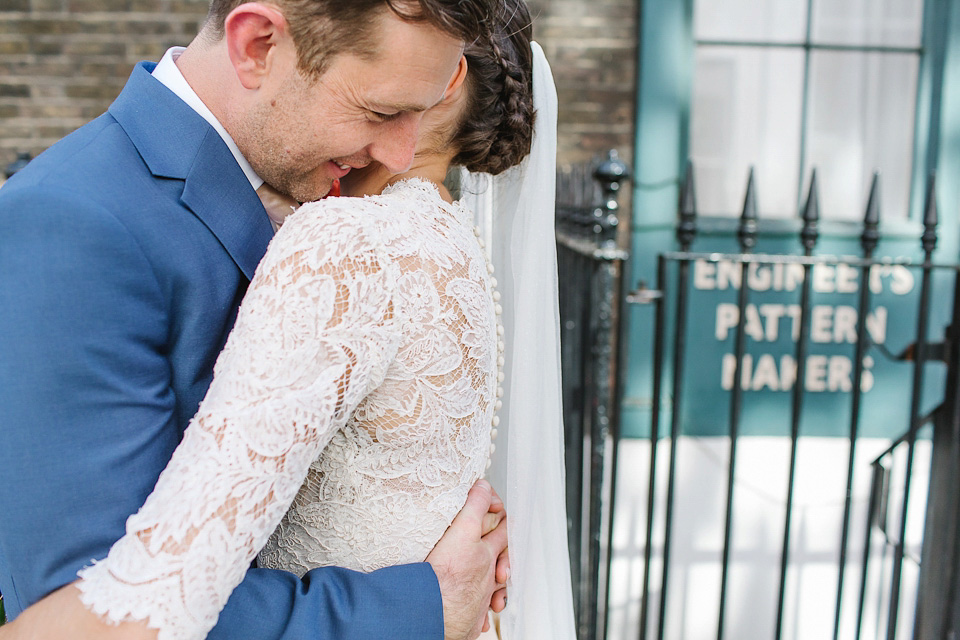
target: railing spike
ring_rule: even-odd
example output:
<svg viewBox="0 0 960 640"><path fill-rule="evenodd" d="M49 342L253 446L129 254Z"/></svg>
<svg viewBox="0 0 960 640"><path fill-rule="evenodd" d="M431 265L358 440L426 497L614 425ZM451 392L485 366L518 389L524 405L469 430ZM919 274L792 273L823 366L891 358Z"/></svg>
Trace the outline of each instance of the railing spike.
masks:
<svg viewBox="0 0 960 640"><path fill-rule="evenodd" d="M751 165L749 175L742 213L738 230L738 238L742 252L749 252L756 246L757 226L757 208L754 169Z"/></svg>
<svg viewBox="0 0 960 640"><path fill-rule="evenodd" d="M679 200L679 221L676 232L681 251L688 251L697 233L696 216L696 200L693 165L692 161L688 160L686 166L685 176Z"/></svg>
<svg viewBox="0 0 960 640"><path fill-rule="evenodd" d="M863 224L863 229L861 237L861 244L863 251L864 257L869 258L871 257L879 242L880 237L879 230L880 208L880 171L874 171Z"/></svg>
<svg viewBox="0 0 960 640"><path fill-rule="evenodd" d="M801 243L808 255L813 251L818 239L819 202L817 176L816 167L812 171L808 194L802 214L803 226L800 233Z"/></svg>

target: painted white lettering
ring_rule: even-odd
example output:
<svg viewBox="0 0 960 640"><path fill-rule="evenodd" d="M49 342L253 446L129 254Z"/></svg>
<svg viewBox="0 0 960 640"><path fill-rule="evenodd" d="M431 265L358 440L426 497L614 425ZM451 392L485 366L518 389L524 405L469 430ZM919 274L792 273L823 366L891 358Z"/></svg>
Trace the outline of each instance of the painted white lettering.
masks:
<svg viewBox="0 0 960 640"><path fill-rule="evenodd" d="M869 392L873 387L875 380L871 370L870 370L875 362L871 356L866 356L863 360L863 370L861 376L861 389L863 393Z"/></svg>
<svg viewBox="0 0 960 640"><path fill-rule="evenodd" d="M764 335L764 330L762 321L755 305L750 304L745 307L745 318L746 320L744 329L746 334L755 341L759 342L763 341Z"/></svg>
<svg viewBox="0 0 960 640"><path fill-rule="evenodd" d="M784 290L789 291L794 291L803 283L804 277L804 269L802 264L790 264L785 266Z"/></svg>
<svg viewBox="0 0 960 640"><path fill-rule="evenodd" d="M728 391L732 389L736 366L736 358L734 354L727 353L723 355L721 371L721 383L722 389ZM741 373L740 377L741 385L741 389L746 390L749 388L749 383L753 359L750 354L745 354L741 363Z"/></svg>
<svg viewBox="0 0 960 640"><path fill-rule="evenodd" d="M794 342L799 339L799 334L801 315L801 306L796 304L786 305L786 312L791 320L791 337Z"/></svg>
<svg viewBox="0 0 960 640"><path fill-rule="evenodd" d="M839 293L855 293L858 289L858 270L845 263L841 263L836 266L836 291Z"/></svg>
<svg viewBox="0 0 960 640"><path fill-rule="evenodd" d="M792 355L783 355L780 360L780 382L782 391L790 391L795 383L797 374L797 365L796 361Z"/></svg>
<svg viewBox="0 0 960 640"><path fill-rule="evenodd" d="M857 310L849 306L839 305L834 309L833 328L833 341L838 344L845 342L855 345L857 338Z"/></svg>
<svg viewBox="0 0 960 640"><path fill-rule="evenodd" d="M715 328L715 336L718 341L726 340L729 334L729 330L737 326L739 318L739 311L737 305L730 303L721 303L717 305Z"/></svg>
<svg viewBox="0 0 960 640"><path fill-rule="evenodd" d="M748 266L748 284L751 290L761 292L767 291L771 288L772 282L772 274L769 266L753 263Z"/></svg>
<svg viewBox="0 0 960 640"><path fill-rule="evenodd" d="M885 267L875 264L870 269L870 293L877 295L883 293L883 275L891 269L889 267Z"/></svg>
<svg viewBox="0 0 960 640"><path fill-rule="evenodd" d="M763 354L758 358L752 381L750 388L755 391L764 389L766 387L773 391L778 391L780 387L779 375L777 370L777 366L773 356L769 354Z"/></svg>
<svg viewBox="0 0 960 640"><path fill-rule="evenodd" d="M769 342L774 342L778 339L780 318L781 319L785 312L785 305L781 304L763 304L759 306L759 313L763 316L765 323L765 339Z"/></svg>
<svg viewBox="0 0 960 640"><path fill-rule="evenodd" d="M913 273L908 269L901 265L894 265L891 269L892 281L890 284L890 291L896 295L905 295L913 290L915 282Z"/></svg>
<svg viewBox="0 0 960 640"><path fill-rule="evenodd" d="M823 355L811 355L807 359L805 374L805 390L813 392L823 392L826 388L827 360L827 356Z"/></svg>
<svg viewBox="0 0 960 640"><path fill-rule="evenodd" d="M835 273L835 269L832 265L820 264L819 263L814 265L812 269L813 273L813 279L812 284L813 290L819 293L833 293L835 290L835 283L834 279Z"/></svg>
<svg viewBox="0 0 960 640"><path fill-rule="evenodd" d="M784 265L779 263L772 265L773 283L772 290L778 291L782 291L784 286Z"/></svg>
<svg viewBox="0 0 960 640"><path fill-rule="evenodd" d="M852 366L850 359L845 356L830 356L828 364L827 388L831 391L838 391L849 392L852 388L851 376Z"/></svg>
<svg viewBox="0 0 960 640"><path fill-rule="evenodd" d="M818 343L829 343L832 339L832 333L831 329L832 325L833 307L826 305L817 305L813 307L811 317L812 322L811 327L811 341Z"/></svg>
<svg viewBox="0 0 960 640"><path fill-rule="evenodd" d="M741 281L741 264L725 260L717 263L717 275L716 277L717 289L721 290L725 290L729 288L739 289Z"/></svg>
<svg viewBox="0 0 960 640"><path fill-rule="evenodd" d="M887 267L883 267L879 265L874 265L870 267L869 280L870 291L874 294L880 294L883 290L883 275L888 269Z"/></svg>
<svg viewBox="0 0 960 640"><path fill-rule="evenodd" d="M715 273L716 275L716 264L703 260L696 260L694 264L694 287L699 290L712 290L716 288Z"/></svg>
<svg viewBox="0 0 960 640"><path fill-rule="evenodd" d="M867 330L870 337L871 341L877 344L884 344L886 337L887 320L888 314L886 307L881 306L876 308L873 312L867 315L866 324Z"/></svg>

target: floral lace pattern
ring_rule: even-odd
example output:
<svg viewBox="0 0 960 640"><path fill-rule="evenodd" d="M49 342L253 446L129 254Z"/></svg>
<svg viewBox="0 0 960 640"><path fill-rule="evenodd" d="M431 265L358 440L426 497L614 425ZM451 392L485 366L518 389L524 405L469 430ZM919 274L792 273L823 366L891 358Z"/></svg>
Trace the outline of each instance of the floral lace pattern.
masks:
<svg viewBox="0 0 960 640"><path fill-rule="evenodd" d="M280 229L251 284L204 401L156 487L107 558L81 571L80 591L87 606L110 621L145 620L166 640L204 638L260 548L260 565L303 573L316 566L335 565L364 570L424 559L464 503L468 489L481 476L491 451L491 431L498 392L499 329L489 268L472 231L469 211L444 202L432 185L414 180L398 183L379 196L357 199L332 199L303 206Z"/></svg>

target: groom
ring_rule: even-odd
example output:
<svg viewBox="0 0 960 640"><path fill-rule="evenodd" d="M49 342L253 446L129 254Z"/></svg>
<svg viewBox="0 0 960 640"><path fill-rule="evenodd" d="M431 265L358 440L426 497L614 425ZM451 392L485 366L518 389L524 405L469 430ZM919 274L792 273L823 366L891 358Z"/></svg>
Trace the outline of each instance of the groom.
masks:
<svg viewBox="0 0 960 640"><path fill-rule="evenodd" d="M76 578L77 570L105 554L153 487L211 381L213 364L234 322L238 304L285 208L268 213L257 194L272 188L301 202L324 196L334 180L375 160L397 173L410 166L422 112L441 101L458 65L464 41L475 39L495 0L278 0L265 3L215 0L200 35L185 49L172 49L158 66L141 62L109 111L42 154L0 189L0 588L10 617ZM496 500L484 483L474 489L465 509L425 563L390 568L364 575L333 568L313 570L302 580L280 571L251 569L233 594L210 638L454 639L474 637L491 598L500 609L505 598L492 576L506 543L504 523L484 537L480 522Z"/></svg>

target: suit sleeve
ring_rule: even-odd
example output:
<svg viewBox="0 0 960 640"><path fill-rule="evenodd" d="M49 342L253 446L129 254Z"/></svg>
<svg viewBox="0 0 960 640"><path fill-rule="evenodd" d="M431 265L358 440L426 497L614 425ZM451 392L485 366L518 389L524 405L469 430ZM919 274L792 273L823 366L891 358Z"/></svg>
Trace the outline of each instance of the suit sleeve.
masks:
<svg viewBox="0 0 960 640"><path fill-rule="evenodd" d="M107 210L51 194L39 199L4 198L0 219L0 425L6 444L0 448L0 575L0 590L15 601L10 614L74 579L77 569L106 554L178 445L165 351L167 317L152 267L130 234ZM436 578L426 564L397 567L366 575L333 568L312 571L302 581L289 573L245 568L288 505L307 465L335 422L306 413L326 383L325 415L342 417L367 382L360 375L344 386L343 334L311 347L302 326L288 324L272 334L267 350L253 359L242 340L231 338L234 363L221 371L255 371L266 383L234 404L238 375L218 374L203 407L185 439L195 457L179 456L185 467L214 453L224 456L201 468L218 472L183 483L170 472L165 495L162 477L152 500L169 524L165 529L146 507L126 524L127 560L105 561L87 570L109 575L104 593L136 606L122 616L144 619L144 600L117 589L131 566L162 594L161 623L189 629L176 637L271 638L442 638L442 617ZM290 375L307 354L342 356L336 364L318 357L322 381L291 380ZM271 391L294 384L299 394L291 409L271 405ZM276 307L266 312L242 314L238 326L282 321ZM243 433L245 446L224 451L216 440L227 441L231 428ZM274 430L249 430L249 425L272 416ZM223 549L224 545L243 554L198 554L198 549ZM296 417L299 433L283 432L283 419ZM170 568L186 568L204 579L192 580ZM174 606L164 597L179 590L185 598ZM291 345L298 358L284 361L282 355ZM274 264L275 275L294 263ZM209 630L229 597L216 629ZM159 563L141 563L146 557L163 558ZM195 501L191 488L207 500Z"/></svg>

